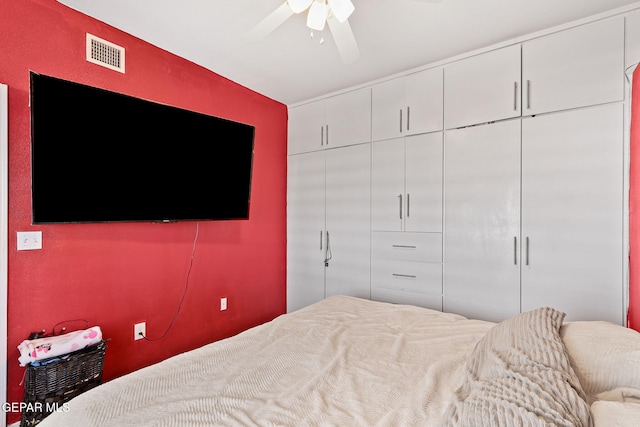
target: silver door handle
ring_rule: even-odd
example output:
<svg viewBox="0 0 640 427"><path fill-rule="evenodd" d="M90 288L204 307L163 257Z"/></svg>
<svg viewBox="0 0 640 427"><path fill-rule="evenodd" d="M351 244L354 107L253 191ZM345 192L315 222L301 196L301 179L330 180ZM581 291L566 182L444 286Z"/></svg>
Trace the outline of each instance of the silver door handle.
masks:
<svg viewBox="0 0 640 427"><path fill-rule="evenodd" d="M518 91L518 81L514 82L514 111L517 111L518 92Z"/></svg>
<svg viewBox="0 0 640 427"><path fill-rule="evenodd" d="M408 192L406 196L407 199L406 204L407 202L406 213L406 217L409 218L410 216L410 195Z"/></svg>
<svg viewBox="0 0 640 427"><path fill-rule="evenodd" d="M324 144L324 126L321 126L321 146L325 145Z"/></svg>
<svg viewBox="0 0 640 427"><path fill-rule="evenodd" d="M320 230L320 250L324 249L323 248L323 232L324 231Z"/></svg>
<svg viewBox="0 0 640 427"><path fill-rule="evenodd" d="M402 274L392 273L392 276L397 277L407 278L411 278L414 279L418 277L416 275L412 275Z"/></svg>
<svg viewBox="0 0 640 427"><path fill-rule="evenodd" d="M403 129L402 120L403 122L402 112L403 112L401 108L399 111L399 131L401 134Z"/></svg>
<svg viewBox="0 0 640 427"><path fill-rule="evenodd" d="M410 106L407 106L407 125L406 130L409 131L410 127Z"/></svg>
<svg viewBox="0 0 640 427"><path fill-rule="evenodd" d="M529 265L529 237L526 237L525 242L526 258L525 256L526 260L525 262L528 267Z"/></svg>
<svg viewBox="0 0 640 427"><path fill-rule="evenodd" d="M329 127L327 123L326 127L325 138L325 142L328 147L329 144Z"/></svg>
<svg viewBox="0 0 640 427"><path fill-rule="evenodd" d="M399 203L399 218L401 219L403 218L402 209L403 200L401 199L403 198L402 194L400 194L398 195Z"/></svg>
<svg viewBox="0 0 640 427"><path fill-rule="evenodd" d="M401 248L412 249L416 249L417 247L418 246L410 245L399 245L393 244L392 247L395 248Z"/></svg>
<svg viewBox="0 0 640 427"><path fill-rule="evenodd" d="M517 265L517 236L514 236L514 265Z"/></svg>
<svg viewBox="0 0 640 427"><path fill-rule="evenodd" d="M527 96L527 109L531 109L531 81L529 80L527 80L527 86L526 90Z"/></svg>

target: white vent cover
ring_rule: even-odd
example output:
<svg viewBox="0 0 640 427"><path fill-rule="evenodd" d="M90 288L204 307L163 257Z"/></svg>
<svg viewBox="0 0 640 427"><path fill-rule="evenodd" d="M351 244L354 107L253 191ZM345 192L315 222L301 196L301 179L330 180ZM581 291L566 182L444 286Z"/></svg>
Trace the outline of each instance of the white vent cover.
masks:
<svg viewBox="0 0 640 427"><path fill-rule="evenodd" d="M86 55L87 61L123 73L125 72L125 51L123 47L119 46L88 33L86 35Z"/></svg>

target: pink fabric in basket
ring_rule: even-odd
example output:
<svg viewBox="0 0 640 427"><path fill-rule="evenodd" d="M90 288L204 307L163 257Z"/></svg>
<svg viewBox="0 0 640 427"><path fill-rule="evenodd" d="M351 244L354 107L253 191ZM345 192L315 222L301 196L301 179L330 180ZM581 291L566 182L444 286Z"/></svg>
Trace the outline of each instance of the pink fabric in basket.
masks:
<svg viewBox="0 0 640 427"><path fill-rule="evenodd" d="M21 366L25 366L30 363L44 359L63 355L86 347L97 343L102 340L102 332L98 325L88 329L72 332L62 335L23 341L18 347L20 354L19 361Z"/></svg>

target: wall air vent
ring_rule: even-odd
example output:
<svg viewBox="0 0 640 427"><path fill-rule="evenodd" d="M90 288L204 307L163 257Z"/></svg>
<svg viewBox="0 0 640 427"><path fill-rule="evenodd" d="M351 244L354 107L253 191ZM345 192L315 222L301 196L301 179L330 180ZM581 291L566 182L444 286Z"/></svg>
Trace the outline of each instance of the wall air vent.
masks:
<svg viewBox="0 0 640 427"><path fill-rule="evenodd" d="M119 46L88 33L86 35L86 49L87 61L123 73L125 72L125 51L123 47Z"/></svg>

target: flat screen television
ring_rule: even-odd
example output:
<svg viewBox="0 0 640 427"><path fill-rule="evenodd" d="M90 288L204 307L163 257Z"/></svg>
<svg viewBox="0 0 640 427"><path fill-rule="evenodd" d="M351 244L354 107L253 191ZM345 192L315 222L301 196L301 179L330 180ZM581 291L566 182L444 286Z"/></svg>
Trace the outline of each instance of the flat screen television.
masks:
<svg viewBox="0 0 640 427"><path fill-rule="evenodd" d="M255 127L248 125L31 72L30 76L32 211L33 224L113 222L166 222L192 220L248 219L249 211Z"/></svg>

